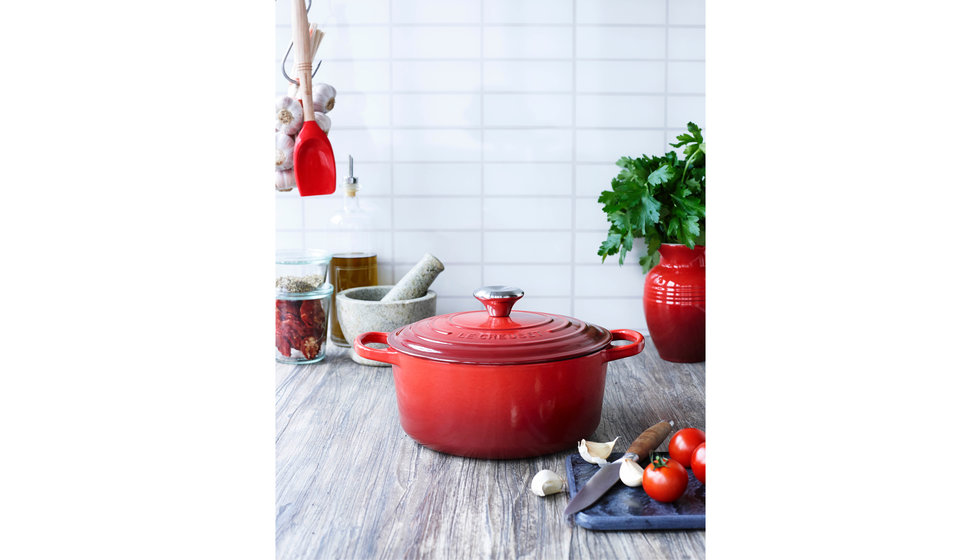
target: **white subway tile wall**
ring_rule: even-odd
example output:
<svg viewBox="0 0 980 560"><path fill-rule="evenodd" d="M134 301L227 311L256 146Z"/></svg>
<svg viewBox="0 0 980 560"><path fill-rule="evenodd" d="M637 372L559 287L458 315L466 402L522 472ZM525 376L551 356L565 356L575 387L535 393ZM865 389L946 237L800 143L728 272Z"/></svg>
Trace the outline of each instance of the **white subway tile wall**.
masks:
<svg viewBox="0 0 980 560"><path fill-rule="evenodd" d="M313 0L308 18L326 32L317 58L323 62L314 81L331 83L338 92L330 136L338 163L338 186L344 181L348 153L354 156L364 204L374 211L372 238L379 254L379 281L393 284L427 251L438 256L447 266L432 287L439 295L439 314L481 308L470 293L482 284L518 284L528 293L518 307L573 316L611 328L631 328L647 332L641 304L643 275L637 259L646 249L640 241L621 268L615 258L602 263L596 252L608 226L596 198L617 172L615 161L622 155L662 153L690 120L705 126L704 0ZM339 196L300 198L295 191L276 194L277 246L282 249L330 248L329 217L343 205ZM276 93L284 96L288 85L280 71L280 60L291 39L291 1L276 0Z"/></svg>

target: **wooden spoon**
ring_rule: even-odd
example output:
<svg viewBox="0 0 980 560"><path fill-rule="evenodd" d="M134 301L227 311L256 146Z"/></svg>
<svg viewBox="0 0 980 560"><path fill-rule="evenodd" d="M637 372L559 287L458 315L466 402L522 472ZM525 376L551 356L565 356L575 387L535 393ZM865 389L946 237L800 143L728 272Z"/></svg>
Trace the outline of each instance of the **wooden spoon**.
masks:
<svg viewBox="0 0 980 560"><path fill-rule="evenodd" d="M312 95L312 64L310 53L309 25L304 0L295 0L293 25L296 50L300 100L303 107L304 123L296 138L293 155L295 180L301 196L327 195L334 193L336 186L336 164L331 144L323 130L315 123Z"/></svg>

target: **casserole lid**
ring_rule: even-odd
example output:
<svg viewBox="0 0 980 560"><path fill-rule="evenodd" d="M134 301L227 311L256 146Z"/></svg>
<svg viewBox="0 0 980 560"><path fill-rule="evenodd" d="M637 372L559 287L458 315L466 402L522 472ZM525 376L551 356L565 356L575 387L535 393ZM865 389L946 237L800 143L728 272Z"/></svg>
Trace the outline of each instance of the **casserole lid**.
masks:
<svg viewBox="0 0 980 560"><path fill-rule="evenodd" d="M407 355L445 362L496 365L536 363L568 359L590 354L607 346L613 338L610 332L604 328L565 316L539 312L512 311L513 306L524 294L522 289L506 286L488 286L474 291L474 296L485 306L485 310L461 312L427 318L398 329L388 336L388 345Z"/></svg>

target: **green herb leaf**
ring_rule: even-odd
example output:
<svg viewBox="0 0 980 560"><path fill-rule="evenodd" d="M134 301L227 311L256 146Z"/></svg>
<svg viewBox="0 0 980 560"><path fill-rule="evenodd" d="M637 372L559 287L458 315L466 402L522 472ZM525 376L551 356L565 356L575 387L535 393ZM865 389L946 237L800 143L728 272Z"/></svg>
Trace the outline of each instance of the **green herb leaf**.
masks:
<svg viewBox="0 0 980 560"><path fill-rule="evenodd" d="M695 141L693 136L686 134L682 134L677 137L678 143L671 143L670 145L674 147L680 147L688 143Z"/></svg>
<svg viewBox="0 0 980 560"><path fill-rule="evenodd" d="M705 159L704 142L701 130L695 123L688 123L687 132L680 134L671 146L678 148L681 155L673 151L657 156L620 157L616 163L620 170L610 182L610 188L601 192L598 199L610 225L607 238L599 247L598 255L604 258L618 254L620 264L624 263L627 255L633 248L634 238L645 238L647 245L647 254L640 256L640 264L646 272L658 262L660 242L680 243L689 246L704 243L705 189Z"/></svg>
<svg viewBox="0 0 980 560"><path fill-rule="evenodd" d="M664 164L659 167L652 173L648 177L647 181L654 186L667 184L678 174L676 169L668 164Z"/></svg>
<svg viewBox="0 0 980 560"><path fill-rule="evenodd" d="M621 244L622 240L621 234L610 232L604 242L602 242L599 248L598 255L603 257L602 263L607 256L614 255L619 252L619 248Z"/></svg>
<svg viewBox="0 0 980 560"><path fill-rule="evenodd" d="M698 237L700 233L700 229L698 217L695 215L689 215L684 217L683 224L685 235L685 243L689 248L693 248L695 244L695 241Z"/></svg>
<svg viewBox="0 0 980 560"><path fill-rule="evenodd" d="M646 231L647 227L655 227L656 223L660 220L660 209L662 205L660 201L650 197L645 197L640 200L643 211L641 214L642 220L640 229Z"/></svg>
<svg viewBox="0 0 980 560"><path fill-rule="evenodd" d="M667 227L667 238L673 238L678 239L679 234L680 230L680 219L676 216L670 217Z"/></svg>
<svg viewBox="0 0 980 560"><path fill-rule="evenodd" d="M704 217L705 207L699 198L691 196L692 197L682 197L675 195L671 195L671 197L677 204L681 208L688 214L692 214L696 218L700 218Z"/></svg>
<svg viewBox="0 0 980 560"><path fill-rule="evenodd" d="M702 131L696 124L692 122L688 122L687 127L688 131L692 134L694 138L697 143L703 143Z"/></svg>
<svg viewBox="0 0 980 560"><path fill-rule="evenodd" d="M646 254L640 257L639 261L645 272L648 271L658 263L659 259L659 248L661 244L659 236L656 232L653 232L645 239L647 248Z"/></svg>

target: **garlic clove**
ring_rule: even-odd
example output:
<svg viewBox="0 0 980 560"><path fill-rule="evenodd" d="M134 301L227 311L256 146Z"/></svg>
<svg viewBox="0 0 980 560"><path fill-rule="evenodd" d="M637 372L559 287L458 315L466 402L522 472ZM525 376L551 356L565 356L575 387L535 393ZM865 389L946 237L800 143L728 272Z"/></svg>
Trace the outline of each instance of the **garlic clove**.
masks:
<svg viewBox="0 0 980 560"><path fill-rule="evenodd" d="M561 492L564 486L564 482L556 472L545 469L537 473L533 478L531 482L531 490L535 495L544 496L556 493Z"/></svg>
<svg viewBox="0 0 980 560"><path fill-rule="evenodd" d="M321 112L325 113L330 111L334 107L336 92L334 87L325 83L317 83L312 86L312 99L315 112Z"/></svg>
<svg viewBox="0 0 980 560"><path fill-rule="evenodd" d="M293 170L289 168L289 170L280 171L280 170L275 171L275 186L277 191L284 192L291 191L295 185L295 178Z"/></svg>
<svg viewBox="0 0 980 560"><path fill-rule="evenodd" d="M632 487L636 487L642 484L644 468L631 459L627 458L622 462L620 469L620 480L627 486Z"/></svg>
<svg viewBox="0 0 980 560"><path fill-rule="evenodd" d="M332 123L331 120L327 114L323 112L315 112L314 114L315 120L320 129L326 134L328 134Z"/></svg>
<svg viewBox="0 0 980 560"><path fill-rule="evenodd" d="M289 135L281 133L276 133L276 158L275 167L277 171L283 171L292 169L293 165L293 151L295 144L294 139Z"/></svg>
<svg viewBox="0 0 980 560"><path fill-rule="evenodd" d="M301 127L303 122L303 116L302 105L294 98L287 96L281 96L276 104L275 131L288 135L295 135Z"/></svg>
<svg viewBox="0 0 980 560"><path fill-rule="evenodd" d="M582 440L578 443L578 450L582 458L586 461L595 464L603 465L607 463L606 458L610 455L615 444L619 437L610 442L601 443Z"/></svg>

